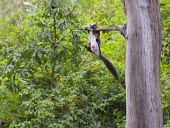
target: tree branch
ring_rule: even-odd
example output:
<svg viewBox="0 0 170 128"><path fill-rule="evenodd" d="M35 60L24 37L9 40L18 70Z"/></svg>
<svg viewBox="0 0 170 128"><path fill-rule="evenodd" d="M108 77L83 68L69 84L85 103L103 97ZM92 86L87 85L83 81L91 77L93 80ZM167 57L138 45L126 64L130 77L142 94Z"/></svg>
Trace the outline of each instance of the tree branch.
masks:
<svg viewBox="0 0 170 128"><path fill-rule="evenodd" d="M104 32L109 31L119 31L125 38L126 40L127 38L126 27L126 23L124 26L118 26L106 28L101 28L91 29L88 27L75 29L77 30L81 30L92 31L90 30L96 31L100 31Z"/></svg>

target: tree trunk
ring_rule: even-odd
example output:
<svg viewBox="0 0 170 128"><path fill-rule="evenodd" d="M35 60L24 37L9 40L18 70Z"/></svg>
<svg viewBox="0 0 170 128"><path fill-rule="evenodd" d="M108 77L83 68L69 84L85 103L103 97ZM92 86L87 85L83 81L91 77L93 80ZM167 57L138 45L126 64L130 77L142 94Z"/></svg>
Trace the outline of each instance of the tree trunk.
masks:
<svg viewBox="0 0 170 128"><path fill-rule="evenodd" d="M126 107L126 128L163 128L162 109L161 104L160 81L160 58L162 38L161 33L161 24L159 6L159 0L123 0L126 14L127 21L127 34L128 38L126 42Z"/></svg>

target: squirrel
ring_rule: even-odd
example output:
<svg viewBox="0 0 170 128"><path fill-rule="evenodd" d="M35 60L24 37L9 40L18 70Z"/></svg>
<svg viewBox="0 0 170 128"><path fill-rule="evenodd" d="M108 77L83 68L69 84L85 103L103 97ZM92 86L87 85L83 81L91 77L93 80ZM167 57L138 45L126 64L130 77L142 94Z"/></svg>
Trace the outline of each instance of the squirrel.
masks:
<svg viewBox="0 0 170 128"><path fill-rule="evenodd" d="M112 64L107 58L102 55L100 48L100 31L95 31L95 30L97 27L97 25L95 24L91 25L90 26L90 30L87 29L89 28L86 28L88 32L89 36L89 42L87 46L85 46L86 50L91 52L97 55L100 60L102 60L107 68L112 74L115 78L117 80L119 80L119 77L117 72L115 68Z"/></svg>

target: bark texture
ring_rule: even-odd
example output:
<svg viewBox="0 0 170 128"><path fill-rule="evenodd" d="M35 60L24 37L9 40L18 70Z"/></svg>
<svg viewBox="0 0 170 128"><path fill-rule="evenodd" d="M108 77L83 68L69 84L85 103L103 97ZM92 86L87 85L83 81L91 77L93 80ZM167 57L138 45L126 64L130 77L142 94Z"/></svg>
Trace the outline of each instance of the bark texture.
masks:
<svg viewBox="0 0 170 128"><path fill-rule="evenodd" d="M163 128L162 109L161 104L160 81L160 58L162 38L161 33L161 24L159 6L159 0L123 0L124 5L126 14L127 21L127 34L128 38L126 42L126 101L127 108L126 117L126 128Z"/></svg>

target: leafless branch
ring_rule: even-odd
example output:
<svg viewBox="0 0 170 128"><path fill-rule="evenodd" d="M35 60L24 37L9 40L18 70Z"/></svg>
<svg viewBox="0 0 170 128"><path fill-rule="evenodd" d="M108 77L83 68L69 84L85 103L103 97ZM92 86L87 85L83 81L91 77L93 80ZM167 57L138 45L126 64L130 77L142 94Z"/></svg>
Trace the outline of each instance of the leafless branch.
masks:
<svg viewBox="0 0 170 128"><path fill-rule="evenodd" d="M118 26L106 28L101 28L91 29L88 27L75 29L77 30L81 30L92 31L90 30L96 31L100 31L104 32L109 31L118 31L127 39L126 29L126 25L122 26Z"/></svg>

